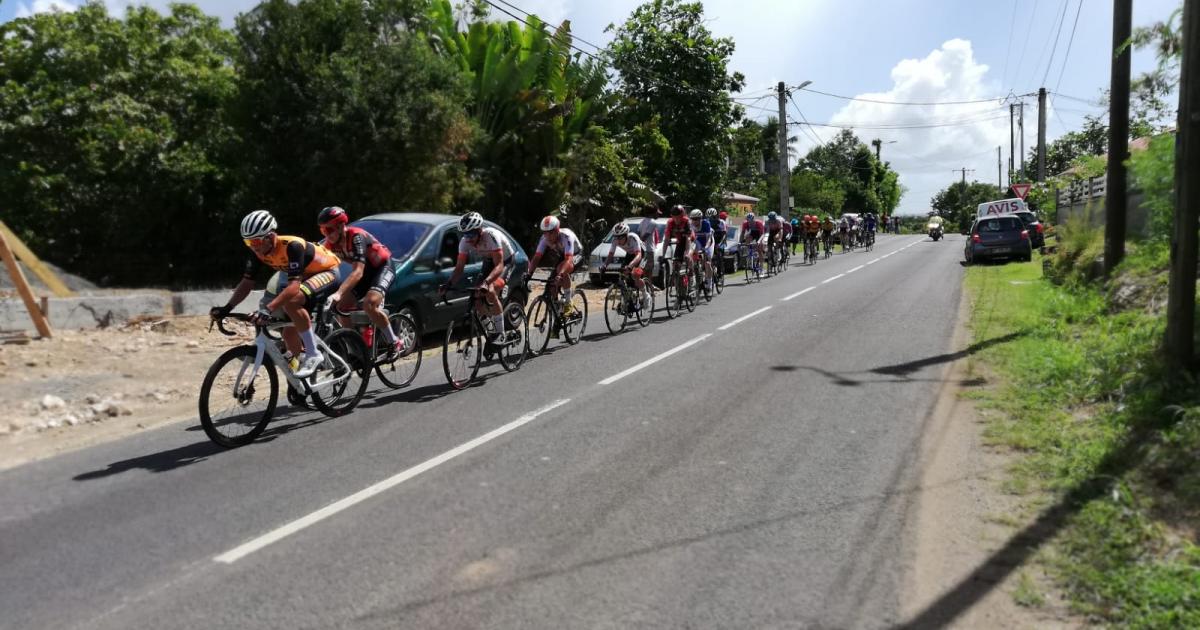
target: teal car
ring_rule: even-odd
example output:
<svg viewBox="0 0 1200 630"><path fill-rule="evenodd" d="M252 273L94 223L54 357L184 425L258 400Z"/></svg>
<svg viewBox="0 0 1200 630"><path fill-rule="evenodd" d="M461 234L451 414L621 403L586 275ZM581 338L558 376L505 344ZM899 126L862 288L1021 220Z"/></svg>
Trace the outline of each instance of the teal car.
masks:
<svg viewBox="0 0 1200 630"><path fill-rule="evenodd" d="M452 318L465 312L467 296L454 290L448 293L449 303L443 303L438 296L438 287L448 282L456 261L460 236L457 215L418 213L387 213L368 216L351 224L369 232L390 249L396 274L385 301L390 311L403 312L413 319L422 334L444 330ZM497 229L509 239L514 251L513 259L505 264L514 264L517 271L512 280L503 290L501 298L506 302L526 303L527 297L521 278L529 260L520 244L505 230L493 222L485 221L485 225ZM456 288L476 285L481 279L482 260L473 254L465 268L464 277Z"/></svg>

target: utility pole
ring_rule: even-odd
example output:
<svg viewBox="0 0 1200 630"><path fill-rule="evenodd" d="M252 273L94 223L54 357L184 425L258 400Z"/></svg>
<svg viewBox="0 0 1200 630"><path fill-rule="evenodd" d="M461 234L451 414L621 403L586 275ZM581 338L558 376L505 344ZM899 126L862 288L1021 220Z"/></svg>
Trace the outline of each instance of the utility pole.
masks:
<svg viewBox="0 0 1200 630"><path fill-rule="evenodd" d="M1013 183L1013 175L1016 170L1016 165L1015 158L1016 154L1014 128L1014 119L1015 103L1010 103L1010 148L1009 171L1009 184Z"/></svg>
<svg viewBox="0 0 1200 630"><path fill-rule="evenodd" d="M881 162L880 158L882 142L881 139L877 138L873 140L871 144L875 147L876 153L877 162Z"/></svg>
<svg viewBox="0 0 1200 630"><path fill-rule="evenodd" d="M1043 183L1046 179L1046 102L1047 90L1043 87L1038 91L1038 148L1037 181Z"/></svg>
<svg viewBox="0 0 1200 630"><path fill-rule="evenodd" d="M1132 0L1114 0L1111 78L1110 91L1110 117L1106 189L1105 234L1105 273L1109 274L1124 258L1127 215L1127 187L1125 161L1128 157L1129 113L1131 61L1130 47L1123 47L1131 34Z"/></svg>
<svg viewBox="0 0 1200 630"><path fill-rule="evenodd" d="M1200 212L1200 183L1194 175L1200 171L1200 46L1184 45L1179 92L1175 173L1176 208L1171 246L1171 263L1168 296L1165 348L1167 356L1176 367L1188 367L1194 359L1194 314L1196 294L1198 231L1198 216ZM1200 42L1200 0L1185 0L1181 28L1182 42Z"/></svg>
<svg viewBox="0 0 1200 630"><path fill-rule="evenodd" d="M790 189L790 182L788 161L786 100L787 94L785 83L780 81L777 87L778 92L779 124L779 188L780 192L779 207L779 213L785 222L790 219L789 205Z"/></svg>
<svg viewBox="0 0 1200 630"><path fill-rule="evenodd" d="M998 185L998 191L1003 198L1004 193L1004 189L1002 171L1002 147L998 145L997 150L997 163Z"/></svg>
<svg viewBox="0 0 1200 630"><path fill-rule="evenodd" d="M1027 179L1026 156L1025 152L1024 111L1024 101L1019 104L1019 119L1018 123L1020 142L1020 181L1025 182Z"/></svg>

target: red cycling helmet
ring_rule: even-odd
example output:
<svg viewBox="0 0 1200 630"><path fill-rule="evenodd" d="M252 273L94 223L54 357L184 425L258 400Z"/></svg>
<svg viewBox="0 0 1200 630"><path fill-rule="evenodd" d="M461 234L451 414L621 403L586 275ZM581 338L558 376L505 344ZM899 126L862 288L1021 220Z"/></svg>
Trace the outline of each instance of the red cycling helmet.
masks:
<svg viewBox="0 0 1200 630"><path fill-rule="evenodd" d="M718 216L720 217L718 218L725 221L728 217L728 213L724 211L721 211Z"/></svg>
<svg viewBox="0 0 1200 630"><path fill-rule="evenodd" d="M334 206L324 208L319 214L318 221L319 226L336 225L346 225L349 221L348 215L341 207Z"/></svg>

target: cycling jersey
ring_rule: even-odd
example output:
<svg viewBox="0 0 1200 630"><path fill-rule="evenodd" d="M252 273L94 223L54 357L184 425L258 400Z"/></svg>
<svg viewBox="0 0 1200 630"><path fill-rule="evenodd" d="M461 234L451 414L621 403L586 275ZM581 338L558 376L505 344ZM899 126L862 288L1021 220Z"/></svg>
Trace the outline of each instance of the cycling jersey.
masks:
<svg viewBox="0 0 1200 630"><path fill-rule="evenodd" d="M337 268L340 262L337 256L323 246L306 241L300 237L280 235L276 235L274 248L264 256L256 252L247 260L244 270L244 277L252 278L263 265L278 271L286 271L289 281L304 278Z"/></svg>
<svg viewBox="0 0 1200 630"><path fill-rule="evenodd" d="M694 232L689 218L685 217L672 217L667 223L664 238L665 241L670 241L673 237L682 241L694 236Z"/></svg>
<svg viewBox="0 0 1200 630"><path fill-rule="evenodd" d="M612 245L625 251L627 255L634 254L644 250L647 246L638 235L631 232L627 234L625 244L621 245L618 238L613 239Z"/></svg>
<svg viewBox="0 0 1200 630"><path fill-rule="evenodd" d="M544 254L549 250L564 257L569 257L581 253L583 249L582 245L576 234L568 228L561 228L557 239L553 242L549 241L548 234L543 234L539 240L536 247L536 254Z"/></svg>
<svg viewBox="0 0 1200 630"><path fill-rule="evenodd" d="M728 229L728 224L726 220L718 219L713 226L714 235L716 244L720 245L720 244L724 243L727 237Z"/></svg>
<svg viewBox="0 0 1200 630"><path fill-rule="evenodd" d="M865 225L867 230L872 232L876 231L876 223L874 219L867 219Z"/></svg>
<svg viewBox="0 0 1200 630"><path fill-rule="evenodd" d="M498 229L489 227L482 227L480 237L472 244L469 239L464 236L459 242L458 252L460 256L468 255L473 252L481 255L501 251L502 259L506 261L513 255L514 250L512 244L508 240Z"/></svg>
<svg viewBox="0 0 1200 630"><path fill-rule="evenodd" d="M773 220L769 219L766 223L766 227L768 231L773 233L781 230L783 225L783 221L777 218Z"/></svg>
<svg viewBox="0 0 1200 630"><path fill-rule="evenodd" d="M821 228L825 231L831 233L836 227L834 223L830 220L821 223Z"/></svg>
<svg viewBox="0 0 1200 630"><path fill-rule="evenodd" d="M352 263L360 262L370 269L376 269L390 262L391 254L389 249L375 238L367 231L357 227L347 226L339 243L335 245L330 243L328 237L319 243L334 252L341 260Z"/></svg>
<svg viewBox="0 0 1200 630"><path fill-rule="evenodd" d="M820 223L813 221L811 221L804 224L803 227L806 234L811 235L816 235L820 230Z"/></svg>
<svg viewBox="0 0 1200 630"><path fill-rule="evenodd" d="M748 220L743 222L742 227L742 231L744 238L748 237L755 240L759 238L765 230L762 221L756 219L752 221Z"/></svg>
<svg viewBox="0 0 1200 630"><path fill-rule="evenodd" d="M649 245L651 249L659 242L656 220L646 217L640 222L637 233L641 241Z"/></svg>
<svg viewBox="0 0 1200 630"><path fill-rule="evenodd" d="M695 232L695 237L699 246L706 247L712 242L713 231L710 222L706 219L701 219L699 226L693 223L692 227Z"/></svg>

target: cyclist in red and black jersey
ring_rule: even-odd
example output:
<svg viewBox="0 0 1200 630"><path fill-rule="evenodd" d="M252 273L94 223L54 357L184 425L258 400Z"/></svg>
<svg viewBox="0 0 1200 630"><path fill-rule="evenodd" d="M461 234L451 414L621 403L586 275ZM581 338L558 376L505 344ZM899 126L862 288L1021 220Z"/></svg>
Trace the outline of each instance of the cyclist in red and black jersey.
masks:
<svg viewBox="0 0 1200 630"><path fill-rule="evenodd" d="M340 207L332 206L322 209L318 216L319 227L325 238L321 243L335 253L341 260L352 264L354 268L331 297L337 309L342 312L348 312L356 309L356 303L361 299L363 309L373 324L385 334L390 347L397 354L404 353L403 341L397 337L389 324L387 315L381 309L394 276L390 250L363 228L348 226L349 219L347 213Z"/></svg>
<svg viewBox="0 0 1200 630"><path fill-rule="evenodd" d="M669 245L671 240L675 239L673 254L673 259L684 264L683 269L685 273L690 271L690 261L695 235L694 229L683 205L675 205L671 210L664 234L664 243Z"/></svg>

